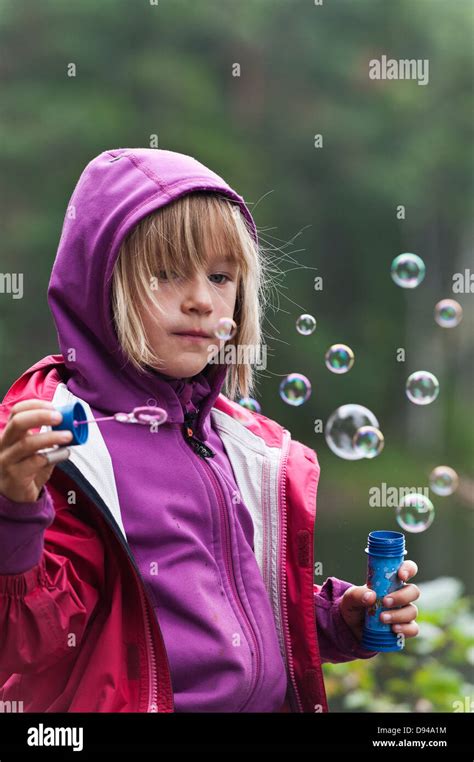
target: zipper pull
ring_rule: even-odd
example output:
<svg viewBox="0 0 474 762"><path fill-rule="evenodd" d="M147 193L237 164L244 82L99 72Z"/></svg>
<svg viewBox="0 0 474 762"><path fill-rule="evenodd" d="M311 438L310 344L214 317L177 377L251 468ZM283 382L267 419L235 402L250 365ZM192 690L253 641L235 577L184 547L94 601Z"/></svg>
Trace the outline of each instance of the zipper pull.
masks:
<svg viewBox="0 0 474 762"><path fill-rule="evenodd" d="M215 457L215 453L208 447L202 442L193 435L193 429L185 423L184 426L184 432L186 441L190 444L193 449L200 457L204 459L208 458Z"/></svg>

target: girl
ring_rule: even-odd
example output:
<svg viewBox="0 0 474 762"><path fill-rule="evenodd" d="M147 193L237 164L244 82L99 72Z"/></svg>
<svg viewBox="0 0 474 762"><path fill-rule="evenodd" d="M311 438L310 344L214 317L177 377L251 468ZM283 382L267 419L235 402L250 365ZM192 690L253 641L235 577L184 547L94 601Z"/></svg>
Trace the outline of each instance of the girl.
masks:
<svg viewBox="0 0 474 762"><path fill-rule="evenodd" d="M57 329L61 354L46 356L23 374L8 391L1 408L0 487L0 699L21 702L27 712L230 712L327 711L321 664L375 656L359 646L365 609L376 599L369 589L330 577L321 587L313 583L313 531L319 470L315 451L294 440L277 422L247 410L233 400L253 393L252 365L214 361L223 345L260 345L264 271L255 224L243 199L221 178L190 156L156 149L118 149L103 152L86 166L70 200L47 295ZM67 434L51 431L53 408L80 400L91 420L155 404L167 410L167 421L157 428L106 421L90 424L87 443L67 449ZM408 584L392 596L394 628L410 637L417 634L416 585ZM213 331L222 317L234 318L238 331L229 339L217 339ZM417 573L416 565L406 560L399 573L403 581Z"/></svg>

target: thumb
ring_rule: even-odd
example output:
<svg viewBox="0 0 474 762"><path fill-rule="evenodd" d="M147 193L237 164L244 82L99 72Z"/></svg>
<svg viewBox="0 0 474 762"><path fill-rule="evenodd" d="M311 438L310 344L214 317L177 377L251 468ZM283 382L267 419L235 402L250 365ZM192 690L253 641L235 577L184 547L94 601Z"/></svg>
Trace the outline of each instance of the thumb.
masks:
<svg viewBox="0 0 474 762"><path fill-rule="evenodd" d="M347 589L344 594L341 603L341 607L342 613L346 622L351 625L357 624L360 620L363 614L363 610L373 605L376 599L376 593L365 585L361 586L353 586Z"/></svg>
<svg viewBox="0 0 474 762"><path fill-rule="evenodd" d="M374 590L370 589L366 584L362 586L353 586L347 591L349 594L348 596L352 604L357 607L369 607L376 601L376 594Z"/></svg>

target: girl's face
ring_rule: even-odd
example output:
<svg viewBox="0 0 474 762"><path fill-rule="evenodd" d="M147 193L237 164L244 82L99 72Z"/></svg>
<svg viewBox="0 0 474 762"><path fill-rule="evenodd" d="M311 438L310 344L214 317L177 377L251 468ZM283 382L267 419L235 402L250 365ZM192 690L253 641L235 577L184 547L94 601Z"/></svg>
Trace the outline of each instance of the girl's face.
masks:
<svg viewBox="0 0 474 762"><path fill-rule="evenodd" d="M150 301L146 310L140 310L140 315L146 330L148 340L153 349L163 362L154 369L173 378L190 378L203 370L212 356L216 354L225 341L216 337L213 331L219 320L224 317L232 318L234 313L238 282L238 266L225 258L214 258L207 271L188 278L175 278L172 285L164 279L159 280L159 301L163 311L162 315ZM179 334L192 330L205 332L207 338L190 338ZM208 350L209 345L213 345L214 349Z"/></svg>

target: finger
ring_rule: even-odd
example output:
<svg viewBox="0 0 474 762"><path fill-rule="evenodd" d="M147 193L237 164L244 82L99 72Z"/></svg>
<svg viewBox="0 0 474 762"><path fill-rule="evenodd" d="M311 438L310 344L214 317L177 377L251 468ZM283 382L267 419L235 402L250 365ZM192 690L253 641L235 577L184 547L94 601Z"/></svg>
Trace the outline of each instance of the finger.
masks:
<svg viewBox="0 0 474 762"><path fill-rule="evenodd" d="M49 469L57 463L69 458L71 453L70 449L66 447L57 447L38 451L29 457L23 460L11 467L10 472L12 477L16 482L20 482L26 480L39 473L46 474Z"/></svg>
<svg viewBox="0 0 474 762"><path fill-rule="evenodd" d="M413 621L418 616L418 609L413 603L400 609L395 609L389 612L381 612L380 618L382 622L399 623L407 623Z"/></svg>
<svg viewBox="0 0 474 762"><path fill-rule="evenodd" d="M417 574L418 570L418 566L415 562L410 560L405 560L401 565L398 571L399 578L405 581L413 577Z"/></svg>
<svg viewBox="0 0 474 762"><path fill-rule="evenodd" d="M414 584L410 583L405 585L397 591L392 592L382 600L382 605L385 607L389 607L404 606L417 599L420 597L420 589Z"/></svg>
<svg viewBox="0 0 474 762"><path fill-rule="evenodd" d="M10 411L9 420L15 415L20 412L27 410L31 410L44 408L49 409L54 409L54 403L39 399L30 399L28 400L24 400L13 405Z"/></svg>
<svg viewBox="0 0 474 762"><path fill-rule="evenodd" d="M7 448L11 446L27 434L30 429L39 429L43 426L57 425L57 421L53 421L51 417L53 410L50 408L32 410L16 412L7 424L2 440L2 448Z"/></svg>
<svg viewBox="0 0 474 762"><path fill-rule="evenodd" d="M72 440L72 434L68 431L48 431L24 437L22 439L4 451L2 455L2 469L13 468L40 449L60 444L64 445Z"/></svg>
<svg viewBox="0 0 474 762"><path fill-rule="evenodd" d="M397 634L402 633L406 637L416 637L419 633L419 625L415 622L411 622L404 624L397 624L392 626L392 630Z"/></svg>

